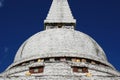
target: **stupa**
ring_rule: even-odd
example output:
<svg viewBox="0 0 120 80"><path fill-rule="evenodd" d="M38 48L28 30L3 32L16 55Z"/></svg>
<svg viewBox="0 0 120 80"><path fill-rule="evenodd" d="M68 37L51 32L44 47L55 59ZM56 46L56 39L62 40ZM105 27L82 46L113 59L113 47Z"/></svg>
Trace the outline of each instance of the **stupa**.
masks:
<svg viewBox="0 0 120 80"><path fill-rule="evenodd" d="M23 43L19 49L15 57L14 61L4 72L0 74L0 80L120 80L120 73L109 63L103 50L97 43L96 41L86 34L75 30L76 20L73 16L71 12L70 8L68 4L68 0L53 0L52 4L46 19L44 20L44 24L45 30L37 33L36 34L32 36Z"/></svg>

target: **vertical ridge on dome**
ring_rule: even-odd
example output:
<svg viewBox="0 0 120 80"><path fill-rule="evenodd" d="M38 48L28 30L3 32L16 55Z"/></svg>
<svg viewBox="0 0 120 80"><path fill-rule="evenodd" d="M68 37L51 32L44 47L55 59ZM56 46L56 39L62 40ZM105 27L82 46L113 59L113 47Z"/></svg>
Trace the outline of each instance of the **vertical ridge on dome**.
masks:
<svg viewBox="0 0 120 80"><path fill-rule="evenodd" d="M48 30L48 28L51 29L50 26L59 26L59 27L62 26L67 26L67 28L72 28L70 27L71 25L73 29L76 23L76 20L73 18L69 5L67 0L53 0L51 7L47 16L45 20L44 21L45 26ZM53 27L55 28L57 27Z"/></svg>

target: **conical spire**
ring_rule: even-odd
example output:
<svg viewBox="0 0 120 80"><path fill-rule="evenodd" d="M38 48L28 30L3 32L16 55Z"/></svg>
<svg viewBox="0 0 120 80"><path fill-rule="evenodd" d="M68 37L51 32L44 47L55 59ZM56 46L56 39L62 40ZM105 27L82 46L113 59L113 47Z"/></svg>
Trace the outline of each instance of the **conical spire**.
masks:
<svg viewBox="0 0 120 80"><path fill-rule="evenodd" d="M58 28L56 27L60 28L64 26L64 29L66 25L67 28L74 28L75 24L76 24L76 20L73 18L69 5L67 0L53 0L51 7L47 16L46 20L44 20L44 22L46 29L51 29L51 27L54 28Z"/></svg>

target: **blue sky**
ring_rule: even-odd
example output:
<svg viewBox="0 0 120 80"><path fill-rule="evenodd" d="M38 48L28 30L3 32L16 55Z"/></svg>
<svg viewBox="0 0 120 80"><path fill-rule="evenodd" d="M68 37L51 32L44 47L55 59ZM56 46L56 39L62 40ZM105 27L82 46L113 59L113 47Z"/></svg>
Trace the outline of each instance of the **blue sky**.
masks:
<svg viewBox="0 0 120 80"><path fill-rule="evenodd" d="M1 55L0 62L0 72L4 71L13 61L15 55L18 49L23 42L31 36L36 33L40 31L44 30L43 21L46 17L50 6L52 1L53 0L0 0L0 57ZM120 4L119 0L68 0L73 14L75 18L77 21L76 29L89 35L98 42L98 43L104 50L107 56L109 62L114 65L116 69L120 71L120 25Z"/></svg>

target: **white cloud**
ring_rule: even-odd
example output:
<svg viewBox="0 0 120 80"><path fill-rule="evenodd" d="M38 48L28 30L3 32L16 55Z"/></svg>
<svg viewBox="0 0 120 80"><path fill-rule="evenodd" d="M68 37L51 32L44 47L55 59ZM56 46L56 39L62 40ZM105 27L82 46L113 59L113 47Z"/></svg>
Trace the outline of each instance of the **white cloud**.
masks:
<svg viewBox="0 0 120 80"><path fill-rule="evenodd" d="M5 47L4 50L5 53L9 52L8 51L8 47Z"/></svg>
<svg viewBox="0 0 120 80"><path fill-rule="evenodd" d="M2 2L0 2L0 7L2 7Z"/></svg>
<svg viewBox="0 0 120 80"><path fill-rule="evenodd" d="M0 7L4 6L3 5L3 1L5 0L0 0Z"/></svg>

